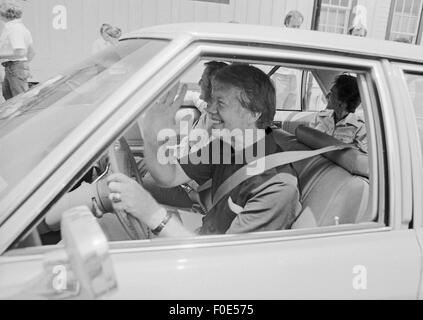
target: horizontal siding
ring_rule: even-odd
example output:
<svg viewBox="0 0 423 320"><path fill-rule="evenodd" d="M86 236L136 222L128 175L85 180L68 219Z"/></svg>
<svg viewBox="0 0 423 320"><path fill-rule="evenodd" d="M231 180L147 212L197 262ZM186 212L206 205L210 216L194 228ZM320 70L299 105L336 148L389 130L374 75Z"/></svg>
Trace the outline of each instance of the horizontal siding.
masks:
<svg viewBox="0 0 423 320"><path fill-rule="evenodd" d="M236 21L241 23L265 25L282 26L285 15L291 10L296 9L303 13L305 20L303 28L307 29L311 28L314 0L230 0L228 4L189 0L32 0L24 2L25 11L24 16L24 21L33 34L37 53L36 57L31 65L34 80L42 81L79 61L90 54L92 44L99 36L99 28L101 24L106 22L121 27L125 32L159 24L183 22L223 22ZM391 0L358 0L358 4L366 6L368 13L368 25L369 37L385 39ZM58 5L63 5L67 10L67 30L55 30L52 25L53 19L53 8Z"/></svg>
<svg viewBox="0 0 423 320"><path fill-rule="evenodd" d="M296 9L300 10L305 16L304 28L310 28L312 18L313 0L230 0L228 4L222 4L202 1L184 0L31 0L24 2L24 22L33 34L37 55L31 65L34 80L42 81L79 61L90 54L92 44L99 36L98 30L101 24L106 22L121 27L125 32L149 26L160 24L183 22L223 22L236 21L242 23L281 26L284 17L289 10ZM53 28L53 8L58 5L63 5L67 10L67 30L57 30Z"/></svg>
<svg viewBox="0 0 423 320"><path fill-rule="evenodd" d="M386 35L387 27L391 4L391 0L360 0L359 3L363 5L367 8L368 12L368 18L367 16L368 25L369 37L380 39L385 39Z"/></svg>

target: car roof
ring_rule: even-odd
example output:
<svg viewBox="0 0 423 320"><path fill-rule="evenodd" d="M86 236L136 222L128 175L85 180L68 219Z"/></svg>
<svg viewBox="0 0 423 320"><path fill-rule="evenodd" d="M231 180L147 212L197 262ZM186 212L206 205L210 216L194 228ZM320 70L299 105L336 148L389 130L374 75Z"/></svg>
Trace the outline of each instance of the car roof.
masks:
<svg viewBox="0 0 423 320"><path fill-rule="evenodd" d="M423 63L423 47L421 46L407 44L370 38L365 38L310 30L292 29L277 27L257 25L251 25L232 23L179 23L177 24L160 25L142 29L126 34L123 39L143 37L174 39L183 36L191 38L193 42L199 40L224 41L232 41L251 43L261 43L277 45L283 45L330 51L335 51L351 55L355 55L376 57L408 62Z"/></svg>

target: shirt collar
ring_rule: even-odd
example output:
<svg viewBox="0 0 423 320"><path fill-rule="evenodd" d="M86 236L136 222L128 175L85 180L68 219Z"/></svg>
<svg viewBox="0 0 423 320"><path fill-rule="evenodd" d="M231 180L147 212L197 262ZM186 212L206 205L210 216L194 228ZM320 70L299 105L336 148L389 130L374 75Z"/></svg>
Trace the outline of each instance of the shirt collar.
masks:
<svg viewBox="0 0 423 320"><path fill-rule="evenodd" d="M337 123L337 125L344 125L349 124L347 125L352 125L358 128L360 127L360 124L357 117L355 113L349 113L348 115ZM333 119L334 114L334 110L331 110L327 109L320 112L320 116L325 117L332 117Z"/></svg>
<svg viewBox="0 0 423 320"><path fill-rule="evenodd" d="M341 124L347 124L355 126L357 128L361 127L358 121L357 116L353 113L349 113L346 117L339 122Z"/></svg>

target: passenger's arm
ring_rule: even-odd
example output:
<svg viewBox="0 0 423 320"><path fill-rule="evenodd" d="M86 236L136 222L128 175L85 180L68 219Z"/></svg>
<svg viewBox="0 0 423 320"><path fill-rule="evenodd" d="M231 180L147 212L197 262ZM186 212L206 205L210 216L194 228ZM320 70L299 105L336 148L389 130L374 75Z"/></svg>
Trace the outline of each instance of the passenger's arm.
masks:
<svg viewBox="0 0 423 320"><path fill-rule="evenodd" d="M316 113L316 114L311 122L310 121L309 127L315 129L316 129L319 123L319 113Z"/></svg>
<svg viewBox="0 0 423 320"><path fill-rule="evenodd" d="M367 154L368 152L368 148L367 133L365 124L363 123L362 125L357 132L355 137L354 140L355 145L363 152Z"/></svg>

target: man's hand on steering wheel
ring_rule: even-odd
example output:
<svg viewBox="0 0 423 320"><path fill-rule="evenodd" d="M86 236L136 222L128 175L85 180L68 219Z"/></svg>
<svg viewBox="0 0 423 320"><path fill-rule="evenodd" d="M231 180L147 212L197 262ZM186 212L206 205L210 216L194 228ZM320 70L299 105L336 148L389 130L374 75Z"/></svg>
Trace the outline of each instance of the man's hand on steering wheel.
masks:
<svg viewBox="0 0 423 320"><path fill-rule="evenodd" d="M115 211L118 210L123 211L149 226L154 228L154 221L152 221L152 216L162 208L152 196L139 183L123 174L117 173L108 176L107 181L110 192L109 198L112 202Z"/></svg>

